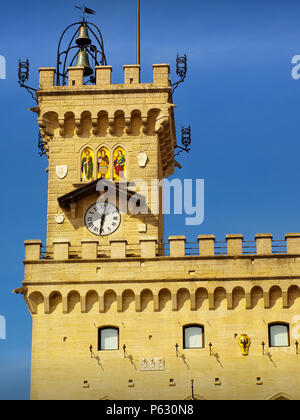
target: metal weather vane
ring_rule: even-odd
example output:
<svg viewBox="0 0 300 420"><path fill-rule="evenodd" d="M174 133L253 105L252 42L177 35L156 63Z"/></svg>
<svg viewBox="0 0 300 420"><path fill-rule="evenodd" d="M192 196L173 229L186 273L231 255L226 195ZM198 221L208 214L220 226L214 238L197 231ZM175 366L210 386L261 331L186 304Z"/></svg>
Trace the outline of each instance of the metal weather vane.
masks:
<svg viewBox="0 0 300 420"><path fill-rule="evenodd" d="M85 19L85 14L95 15L96 13L95 11L84 6L80 7L81 6L76 6L74 7L82 11L83 15L83 19Z"/></svg>

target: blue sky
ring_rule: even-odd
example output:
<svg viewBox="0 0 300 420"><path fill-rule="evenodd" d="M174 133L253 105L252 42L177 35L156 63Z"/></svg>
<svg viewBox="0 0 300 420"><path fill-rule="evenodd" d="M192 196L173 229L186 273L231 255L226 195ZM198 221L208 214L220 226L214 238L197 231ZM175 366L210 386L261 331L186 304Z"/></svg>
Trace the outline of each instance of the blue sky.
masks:
<svg viewBox="0 0 300 420"><path fill-rule="evenodd" d="M178 88L174 97L177 129L190 124L192 128L192 150L190 154L181 154L178 159L184 169L176 171L175 177L205 179L205 222L199 227L186 227L183 216L167 216L165 223L165 236L183 234L191 241L195 241L198 234L214 234L220 242L229 233L243 233L246 239L253 240L256 233L273 233L275 239L284 239L285 232L299 232L300 180L299 154L300 108L300 81L291 77L292 57L300 53L300 2L288 0L188 0L184 2L176 0L141 0L142 26L141 43L142 82L152 82L152 63L171 63L171 80L176 81L175 66L176 53L187 54L189 60L188 75L184 84ZM38 156L36 115L27 111L34 103L29 95L17 86L17 63L19 58L31 58L31 86L38 87L38 67L55 66L57 45L60 34L67 25L78 19L79 13L73 6L83 4L79 1L23 2L17 0L1 5L1 14L4 18L0 26L0 54L7 59L7 80L0 80L1 114L1 142L6 151L2 154L1 203L1 255L0 314L7 319L7 340L0 340L0 399L29 399L31 320L22 297L12 295L12 290L20 286L23 278L24 239L45 239L47 187L47 160ZM123 65L135 63L136 0L113 0L109 2L90 0L85 4L98 12L93 20L102 30L108 63L113 66L113 83L123 83Z"/></svg>

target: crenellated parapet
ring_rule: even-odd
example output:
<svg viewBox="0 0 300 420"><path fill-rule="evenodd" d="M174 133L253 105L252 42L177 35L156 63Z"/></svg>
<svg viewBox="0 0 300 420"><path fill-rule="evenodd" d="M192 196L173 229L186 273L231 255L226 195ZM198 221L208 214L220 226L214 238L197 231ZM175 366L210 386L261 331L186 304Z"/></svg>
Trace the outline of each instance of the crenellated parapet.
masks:
<svg viewBox="0 0 300 420"><path fill-rule="evenodd" d="M104 313L110 310L121 312L129 310L141 312L147 309L156 312L163 311L166 306L172 311L188 310L193 311L205 309L214 311L220 307L227 310L256 308L259 302L260 308L267 309L277 305L283 309L291 307L300 295L300 233L286 234L285 241L274 241L271 234L257 234L254 241L243 241L243 235L227 235L225 242L216 242L214 235L199 235L197 243L197 248L193 248L194 243L187 242L185 236L171 236L165 247L165 256L158 252L161 248L155 238L149 237L141 240L138 245L128 244L126 240L112 240L106 248L93 239L83 239L80 248L73 248L69 240L54 240L51 251L43 251L41 241L25 241L25 279L23 286L26 290L26 301L32 313L36 314L40 309L43 313L51 314L57 310L65 314L73 312L86 313L93 311Z"/></svg>
<svg viewBox="0 0 300 420"><path fill-rule="evenodd" d="M133 89L143 88L171 88L169 76L170 70L169 64L153 64L153 83L140 83L140 65L124 65L124 85L118 84L112 85L111 80L112 66L100 66L96 67L96 81L94 85L88 85L84 84L84 67L69 67L68 72L68 86L55 86L55 76L56 70L54 67L46 68L40 68L39 93L52 89L58 90L59 92L74 90L74 88L82 88L92 90L97 90L100 88L113 89L129 88L131 85Z"/></svg>
<svg viewBox="0 0 300 420"><path fill-rule="evenodd" d="M126 239L117 239L111 240L109 245L103 245L96 239L82 239L80 247L72 246L71 242L67 239L60 239L54 240L51 247L43 251L41 240L25 241L26 254L25 261L48 261L53 260L62 261L70 259L81 259L86 260L109 259L142 258L188 258L197 257L201 258L248 257L254 256L261 257L295 255L300 255L300 233L287 233L284 240L274 240L272 234L267 233L265 234L257 234L254 241L245 241L242 234L230 234L226 236L226 240L221 242L215 240L215 235L199 235L196 242L188 242L185 236L170 236L167 243L158 244L156 237L148 237L142 238L138 244L128 244Z"/></svg>

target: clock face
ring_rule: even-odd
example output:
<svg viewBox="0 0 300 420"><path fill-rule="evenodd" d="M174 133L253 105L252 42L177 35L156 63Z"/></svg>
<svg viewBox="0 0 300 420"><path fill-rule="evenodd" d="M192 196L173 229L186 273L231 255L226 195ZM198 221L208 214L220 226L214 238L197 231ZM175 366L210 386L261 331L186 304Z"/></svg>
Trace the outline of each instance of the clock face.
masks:
<svg viewBox="0 0 300 420"><path fill-rule="evenodd" d="M91 206L86 212L84 221L86 226L89 231L95 235L100 236L106 236L111 234L117 230L120 225L121 220L121 216L119 210L111 203L104 202L100 202Z"/></svg>

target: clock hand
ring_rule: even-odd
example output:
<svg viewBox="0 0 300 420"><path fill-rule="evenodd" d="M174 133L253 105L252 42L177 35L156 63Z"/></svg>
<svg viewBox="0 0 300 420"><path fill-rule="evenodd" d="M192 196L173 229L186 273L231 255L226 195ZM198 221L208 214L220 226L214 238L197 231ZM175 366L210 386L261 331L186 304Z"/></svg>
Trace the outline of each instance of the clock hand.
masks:
<svg viewBox="0 0 300 420"><path fill-rule="evenodd" d="M104 213L101 217L100 228L100 234L102 234L104 221L105 217L105 215Z"/></svg>
<svg viewBox="0 0 300 420"><path fill-rule="evenodd" d="M105 207L103 214L101 216L100 232L101 235L103 230L103 225L105 220L107 205L107 203L104 203Z"/></svg>

